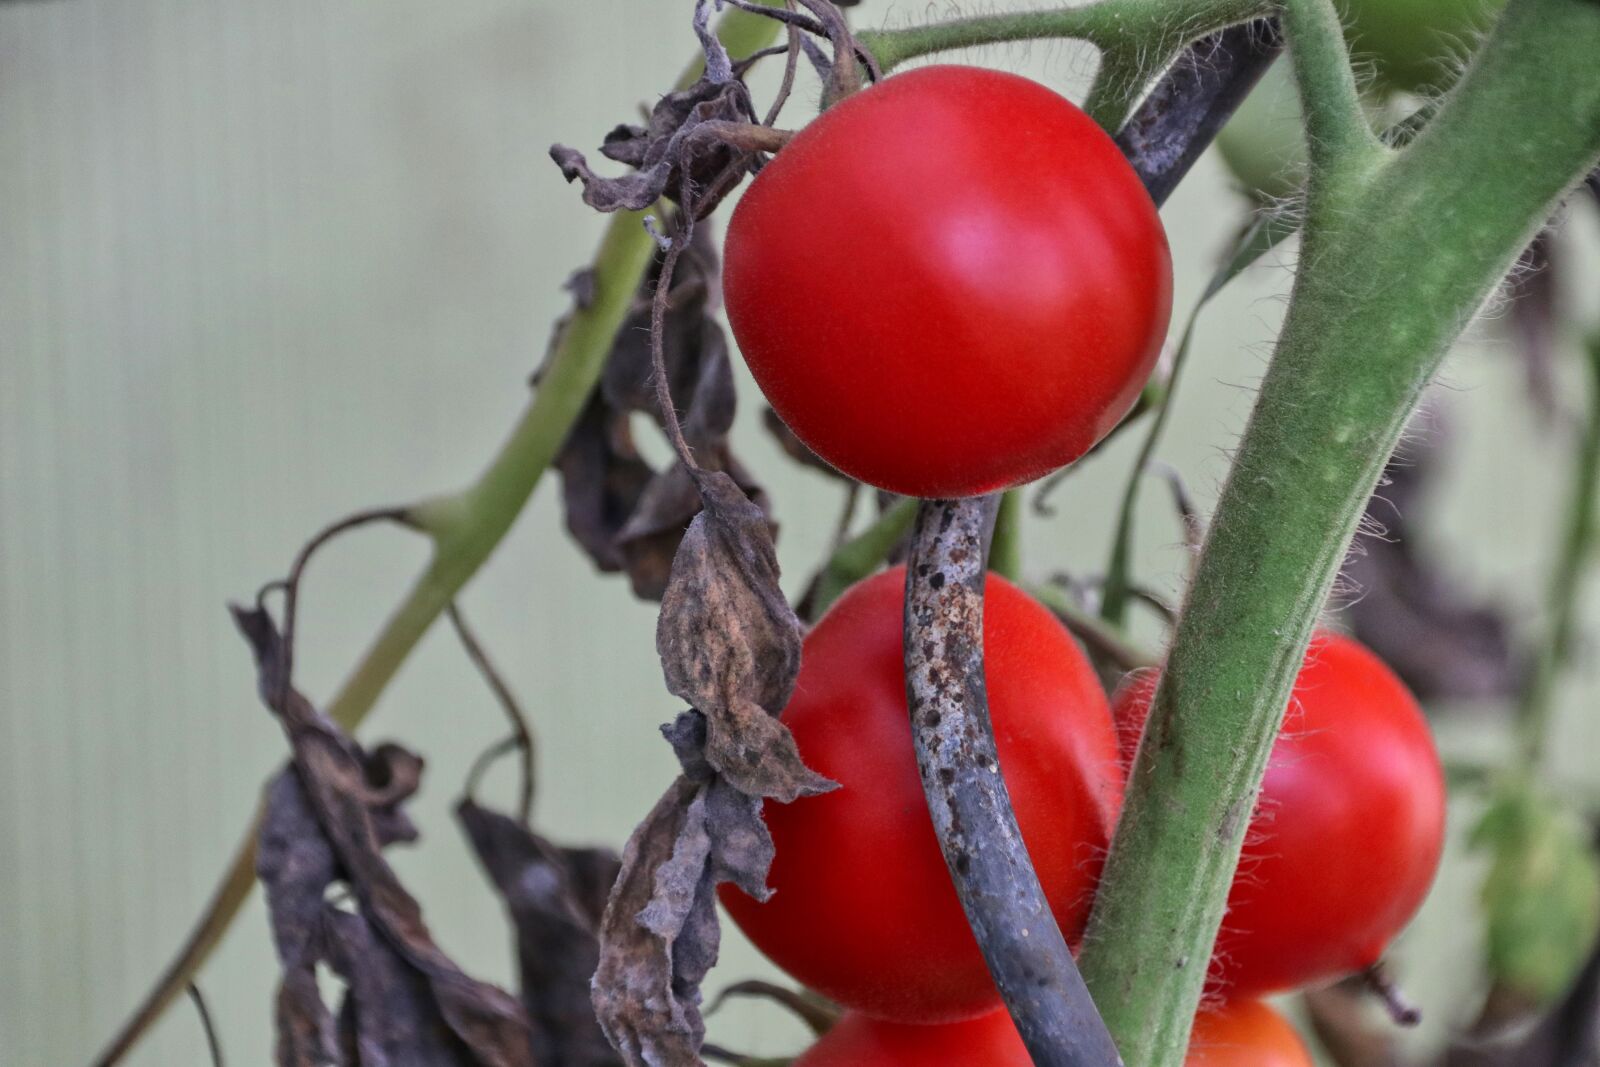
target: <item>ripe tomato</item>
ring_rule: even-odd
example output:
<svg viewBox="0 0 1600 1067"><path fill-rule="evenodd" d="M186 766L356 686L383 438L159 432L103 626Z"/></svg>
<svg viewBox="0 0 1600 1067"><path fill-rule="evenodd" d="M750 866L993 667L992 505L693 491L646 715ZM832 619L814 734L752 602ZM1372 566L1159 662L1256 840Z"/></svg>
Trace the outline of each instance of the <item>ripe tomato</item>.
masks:
<svg viewBox="0 0 1600 1067"><path fill-rule="evenodd" d="M1203 1008L1196 1016L1184 1067L1314 1067L1313 1060L1296 1031L1279 1013L1257 1000L1238 1000L1214 1010Z"/></svg>
<svg viewBox="0 0 1600 1067"><path fill-rule="evenodd" d="M933 1025L893 1023L851 1012L798 1059L792 1067L922 1067L932 1063L945 1067L1032 1067L1032 1061L1006 1010L1002 1009L968 1021ZM1293 1027L1277 1012L1257 1000L1229 1002L1218 1010L1203 1009L1196 1019L1184 1067L1314 1067L1312 1058Z"/></svg>
<svg viewBox="0 0 1600 1067"><path fill-rule="evenodd" d="M1375 655L1354 641L1330 632L1314 637L1295 687L1254 811L1211 965L1211 988L1231 998L1296 988L1370 968L1420 905L1435 874L1441 852L1445 811L1445 782L1428 726L1411 693ZM1124 760L1132 760L1158 679L1154 671L1133 676L1115 696L1114 709Z"/></svg>
<svg viewBox="0 0 1600 1067"><path fill-rule="evenodd" d="M889 1022L850 1012L795 1062L791 1067L924 1067L935 1064L945 1067L1033 1067L1033 1063L1007 1012L1003 1009L967 1021L934 1025L921 1025Z"/></svg>
<svg viewBox="0 0 1600 1067"><path fill-rule="evenodd" d="M882 489L928 498L982 494L1029 480L1080 457L1121 418L1141 390L1156 359L1171 316L1171 264L1165 236L1151 200L1113 141L1075 105L1039 84L1015 75L960 66L934 66L900 74L844 100L801 131L754 180L732 216L726 243L724 286L729 320L746 361L774 409L805 443L840 470Z"/></svg>
<svg viewBox="0 0 1600 1067"><path fill-rule="evenodd" d="M1445 86L1505 5L1505 0L1339 0L1351 49L1358 59L1373 60L1380 87L1407 90L1423 90Z"/></svg>
<svg viewBox="0 0 1600 1067"><path fill-rule="evenodd" d="M777 848L768 882L776 893L760 904L729 884L722 887L722 903L756 946L793 977L847 1007L906 1022L940 1022L973 1017L997 1005L996 992L950 880L927 810L913 750L903 672L903 566L861 582L844 595L806 637L797 689L782 715L807 765L841 784L840 790L786 805L768 802L764 811ZM1049 612L1003 578L989 576L984 617L987 687L1002 770L1023 836L1054 914L1070 940L1080 935L1118 807L1122 780L1109 708L1089 664L1072 639Z"/></svg>

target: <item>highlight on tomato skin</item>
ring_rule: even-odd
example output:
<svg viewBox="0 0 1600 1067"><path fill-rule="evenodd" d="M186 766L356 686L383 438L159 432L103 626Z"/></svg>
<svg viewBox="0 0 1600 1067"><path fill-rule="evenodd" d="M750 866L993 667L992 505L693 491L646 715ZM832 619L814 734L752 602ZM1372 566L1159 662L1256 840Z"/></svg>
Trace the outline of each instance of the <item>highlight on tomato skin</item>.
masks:
<svg viewBox="0 0 1600 1067"><path fill-rule="evenodd" d="M806 636L797 688L782 716L808 766L842 785L837 791L763 809L777 849L768 882L775 895L761 904L729 884L719 894L730 916L758 948L795 979L846 1007L905 1022L941 1022L973 1017L994 1009L999 998L948 875L929 816L912 745L903 666L904 567L896 567L855 585ZM984 616L987 688L1002 770L1026 845L1054 914L1070 942L1080 936L1120 803L1122 779L1109 707L1094 670L1069 634L1046 609L1008 581L989 575Z"/></svg>
<svg viewBox="0 0 1600 1067"><path fill-rule="evenodd" d="M1435 876L1442 850L1445 818L1445 779L1428 724L1414 697L1379 658L1352 638L1321 631L1311 641L1265 775L1211 962L1207 990L1214 995L1241 997L1289 990L1328 981L1372 967L1421 905ZM1112 701L1124 763L1133 760L1160 676L1155 670L1129 676Z"/></svg>
<svg viewBox="0 0 1600 1067"><path fill-rule="evenodd" d="M1137 398L1158 357L1171 316L1172 268L1166 237L1154 205L1116 143L1074 104L1040 84L1010 73L944 64L898 74L843 100L799 132L752 181L733 214L726 239L724 291L728 317L740 350L768 401L797 436L836 468L881 489L914 496L948 498L982 494L1030 480L1077 459L1114 426Z"/></svg>
<svg viewBox="0 0 1600 1067"><path fill-rule="evenodd" d="M853 1012L844 1016L833 1028L793 1063L792 1067L925 1067L936 1063L942 1067L1033 1067L1033 1063L1007 1012L1003 1008L964 1022L928 1025L893 1023Z"/></svg>
<svg viewBox="0 0 1600 1067"><path fill-rule="evenodd" d="M1259 1000L1241 999L1218 1006L1204 1006L1196 1015L1184 1067L1314 1067L1314 1062L1305 1044L1291 1024L1277 1011Z"/></svg>

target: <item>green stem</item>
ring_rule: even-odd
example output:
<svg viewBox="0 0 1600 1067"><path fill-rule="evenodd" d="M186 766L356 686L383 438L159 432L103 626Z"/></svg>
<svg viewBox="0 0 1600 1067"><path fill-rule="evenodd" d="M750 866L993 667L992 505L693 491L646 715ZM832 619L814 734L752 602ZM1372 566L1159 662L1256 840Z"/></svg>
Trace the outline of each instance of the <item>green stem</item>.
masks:
<svg viewBox="0 0 1600 1067"><path fill-rule="evenodd" d="M593 263L595 295L591 304L574 312L550 354L539 389L491 463L472 486L458 495L424 503L412 511L417 526L433 536L435 548L430 562L328 706L328 713L344 728L352 731L361 723L427 630L495 550L526 504L588 400L656 248L637 213L619 213L610 220ZM180 996L219 943L254 886L255 831L259 823L259 810L203 915L175 959L94 1064L108 1067L122 1060L174 1000ZM733 56L751 54L775 40L779 26L774 20L734 10L720 20L717 33ZM703 56L687 66L678 86L691 85L703 68Z"/></svg>
<svg viewBox="0 0 1600 1067"><path fill-rule="evenodd" d="M1019 580L1022 568L1021 526L1022 512L1021 489L1011 489L1003 493L992 538L988 569L997 574L1014 582Z"/></svg>
<svg viewBox="0 0 1600 1067"><path fill-rule="evenodd" d="M1600 159L1600 79L1594 78L1594 56L1600 53L1600 6L1587 0L1512 0L1495 33L1437 117L1407 150L1383 165L1331 168L1340 180L1312 184L1302 264L1282 335L1222 495L1155 701L1085 939L1081 967L1129 1067L1180 1067L1253 802L1308 640L1366 502L1411 410L1443 355L1568 189ZM1287 0L1288 28L1297 57L1325 15L1326 0ZM1303 91L1319 92L1317 77L1302 77Z"/></svg>
<svg viewBox="0 0 1600 1067"><path fill-rule="evenodd" d="M1600 334L1589 342L1586 364L1590 375L1590 408L1574 465L1568 513L1560 551L1552 574L1548 593L1550 607L1549 632L1541 645L1520 705L1519 727L1523 766L1530 774L1540 762L1548 730L1556 685L1565 667L1569 664L1575 645L1580 598L1585 572L1593 559L1600 525L1596 502L1600 495Z"/></svg>
<svg viewBox="0 0 1600 1067"><path fill-rule="evenodd" d="M1122 630L1107 623L1104 619L1080 606L1066 591L1056 584L1039 584L1026 587L1029 593L1049 610L1100 659L1109 664L1118 675L1131 671L1158 665L1159 659L1152 651L1130 640Z"/></svg>
<svg viewBox="0 0 1600 1067"><path fill-rule="evenodd" d="M1147 85L1188 43L1221 29L1270 13L1274 5L1268 0L1101 0L1090 4L1037 11L1021 11L969 17L925 25L857 33L858 40L887 71L913 58L976 46L1031 40L1069 38L1089 41L1103 52L1102 68L1084 109L1106 129L1118 129Z"/></svg>
<svg viewBox="0 0 1600 1067"><path fill-rule="evenodd" d="M819 577L812 610L813 617L820 617L850 586L872 574L882 564L896 544L906 536L916 516L917 500L906 497L883 512L869 528L839 547L825 565Z"/></svg>

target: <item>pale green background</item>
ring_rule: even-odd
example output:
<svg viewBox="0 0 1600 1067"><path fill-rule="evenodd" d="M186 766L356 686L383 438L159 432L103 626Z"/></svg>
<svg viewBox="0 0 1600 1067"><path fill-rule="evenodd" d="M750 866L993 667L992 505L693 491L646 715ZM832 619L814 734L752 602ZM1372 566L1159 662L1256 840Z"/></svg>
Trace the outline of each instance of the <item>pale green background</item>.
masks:
<svg viewBox="0 0 1600 1067"><path fill-rule="evenodd" d="M453 488L472 476L510 425L564 296L559 283L588 256L601 226L544 155L555 139L587 147L668 84L691 49L687 0L393 0L359 3L60 0L0 6L0 1061L10 1067L80 1065L100 1046L183 936L245 825L260 782L285 754L277 729L254 699L251 665L222 608L282 571L307 533L347 510ZM539 823L562 839L620 841L674 772L655 727L678 709L662 688L652 646L653 608L632 602L621 579L598 577L561 531L552 480L464 602L530 707L543 745ZM1515 361L1489 328L1445 372L1462 448L1434 513L1433 536L1484 589L1528 615L1551 543L1560 441L1521 403ZM447 815L469 760L503 730L497 712L446 632L434 633L404 672L363 736L399 738L428 755L419 847L393 853L444 946L476 973L509 982L512 967L501 913ZM1229 291L1206 319L1165 453L1210 502L1279 321L1289 274L1280 255ZM328 694L419 564L423 548L396 533L367 533L329 550L312 573L297 667L311 694ZM234 1064L266 1063L274 966L257 900L202 977ZM1060 495L1061 515L1027 531L1030 571L1102 566L1112 496L1130 460L1126 442L1085 467ZM747 391L740 445L775 493L791 590L819 557L837 508L837 488L784 462L758 429ZM1209 159L1167 209L1185 309L1240 215ZM1455 879L1423 922L1409 969L1437 1019L1456 1003L1445 980L1475 951L1461 912L1471 887ZM757 1009L713 1021L719 1042L773 1053L797 1047L800 1031L777 1010ZM1170 587L1185 565L1162 493L1148 492L1142 536L1144 573ZM1074 90L1092 66L1079 52L1052 44L984 57ZM134 1059L141 1065L200 1063L204 1052L193 1012L181 1005ZM1584 718L1564 723L1566 759L1581 772L1597 731ZM711 987L763 970L736 936ZM875 1L861 10L864 21L911 18L924 5ZM1597 694L1591 656L1567 701L1574 711ZM1598 312L1592 248L1578 298Z"/></svg>

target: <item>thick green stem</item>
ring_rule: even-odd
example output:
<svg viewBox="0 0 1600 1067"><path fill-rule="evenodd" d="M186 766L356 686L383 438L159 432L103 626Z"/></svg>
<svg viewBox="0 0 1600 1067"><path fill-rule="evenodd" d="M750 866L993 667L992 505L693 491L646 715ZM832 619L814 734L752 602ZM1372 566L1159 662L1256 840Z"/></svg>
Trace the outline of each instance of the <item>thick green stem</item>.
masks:
<svg viewBox="0 0 1600 1067"><path fill-rule="evenodd" d="M1439 360L1565 193L1600 157L1599 5L1586 0L1513 0L1498 29L1440 113L1411 147L1390 161L1332 168L1337 180L1313 185L1302 263L1285 328L1225 486L1152 710L1084 944L1083 971L1130 1067L1179 1067L1213 943L1266 761L1311 631L1383 465ZM1326 0L1288 0L1292 49L1317 32Z"/></svg>
<svg viewBox="0 0 1600 1067"><path fill-rule="evenodd" d="M942 52L990 44L1047 39L1081 39L1093 44L1102 52L1102 65L1084 108L1104 129L1120 129L1143 92L1187 44L1214 32L1272 12L1272 0L1099 0L1090 4L1037 11L1022 11L970 17L926 25L858 33L858 39L886 71L910 59Z"/></svg>
<svg viewBox="0 0 1600 1067"><path fill-rule="evenodd" d="M1593 558L1600 527L1600 415L1600 334L1589 342L1586 362L1589 372L1589 411L1575 460L1563 538L1549 586L1549 631L1539 648L1539 653L1521 701L1519 726L1523 765L1530 774L1537 768L1543 753L1556 685L1573 652L1585 573Z"/></svg>
<svg viewBox="0 0 1600 1067"><path fill-rule="evenodd" d="M357 728L428 629L495 550L528 501L588 399L656 248L637 213L619 213L610 220L593 264L595 294L588 306L574 311L548 359L540 388L479 480L461 494L425 503L412 510L417 525L435 539L432 559L327 708L330 715L348 731ZM254 886L255 833L259 812L200 920L176 958L95 1063L95 1067L107 1067L120 1062L193 979L222 938ZM734 10L722 18L717 33L733 56L748 55L771 43L779 27L773 20ZM687 67L678 85L692 84L704 66L699 57Z"/></svg>

